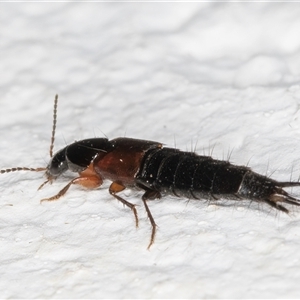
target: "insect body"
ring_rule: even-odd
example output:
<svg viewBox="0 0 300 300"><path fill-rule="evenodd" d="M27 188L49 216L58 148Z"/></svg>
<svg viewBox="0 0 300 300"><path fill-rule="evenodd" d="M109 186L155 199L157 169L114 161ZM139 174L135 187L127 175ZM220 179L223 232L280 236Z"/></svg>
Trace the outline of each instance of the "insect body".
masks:
<svg viewBox="0 0 300 300"><path fill-rule="evenodd" d="M29 171L46 171L47 180L39 187L44 186L47 182L51 182L68 170L79 174L54 196L40 200L49 201L56 200L65 194L73 183L88 188L96 188L101 186L104 180L108 180L112 182L109 188L109 193L133 211L135 218L136 226L138 226L138 219L135 205L116 195L128 187L143 190L142 200L151 223L152 227L151 239L148 248L153 244L156 231L156 224L146 201L160 198L164 195L171 195L199 200L204 199L213 200L224 199L240 200L247 199L253 201L263 202L285 213L290 212L281 204L285 203L300 206L300 200L290 195L282 188L296 186L300 186L300 182L279 182L254 172L248 167L231 165L228 161L216 160L208 156L200 156L192 152L185 152L171 148L164 148L162 144L152 141L127 138L118 138L111 140L104 138L93 138L75 142L58 151L51 159L46 168L15 168L0 170L1 173L24 170ZM55 96L53 126L50 150L50 156L52 156L56 122L57 96Z"/></svg>

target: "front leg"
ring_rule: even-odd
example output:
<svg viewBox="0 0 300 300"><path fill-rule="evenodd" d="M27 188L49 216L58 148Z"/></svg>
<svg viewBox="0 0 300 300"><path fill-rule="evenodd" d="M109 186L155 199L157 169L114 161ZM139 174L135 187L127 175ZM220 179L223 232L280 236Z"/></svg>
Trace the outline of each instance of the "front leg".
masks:
<svg viewBox="0 0 300 300"><path fill-rule="evenodd" d="M86 188L93 189L101 186L103 182L102 178L96 173L91 171L92 167L91 164L88 168L79 174L80 176L75 178L69 182L66 186L55 195L51 197L42 199L41 202L48 201L52 201L57 200L65 194L73 183L74 184L80 185Z"/></svg>

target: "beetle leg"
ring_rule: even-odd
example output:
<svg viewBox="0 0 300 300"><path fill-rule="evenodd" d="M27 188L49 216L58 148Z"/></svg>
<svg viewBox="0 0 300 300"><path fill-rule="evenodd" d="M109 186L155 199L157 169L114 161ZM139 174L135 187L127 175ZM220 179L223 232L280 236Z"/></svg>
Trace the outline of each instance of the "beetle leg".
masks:
<svg viewBox="0 0 300 300"><path fill-rule="evenodd" d="M65 194L73 182L73 180L67 184L63 189L59 191L59 193L51 197L42 199L41 198L40 203L47 201L51 201L59 199L59 198ZM75 179L77 179L76 177Z"/></svg>
<svg viewBox="0 0 300 300"><path fill-rule="evenodd" d="M133 204L129 202L117 195L115 194L122 191L126 188L126 187L120 183L116 182L114 182L110 185L109 189L109 193L114 197L132 210L134 214L136 225L137 228L138 226L138 218L136 209L134 204Z"/></svg>
<svg viewBox="0 0 300 300"><path fill-rule="evenodd" d="M52 201L57 200L65 194L68 190L72 184L77 184L87 188L95 188L100 187L103 181L101 177L99 176L93 175L95 176L83 176L85 175L83 171L81 174L80 172L80 177L78 177L69 182L63 189L59 191L59 193L51 197L42 199L41 202L48 201Z"/></svg>
<svg viewBox="0 0 300 300"><path fill-rule="evenodd" d="M157 226L156 224L149 208L146 201L148 200L152 200L161 198L161 194L157 191L153 190L147 190L142 197L142 200L144 204L148 217L152 226L152 231L149 245L148 245L147 249L150 249L151 246L154 242L156 231Z"/></svg>

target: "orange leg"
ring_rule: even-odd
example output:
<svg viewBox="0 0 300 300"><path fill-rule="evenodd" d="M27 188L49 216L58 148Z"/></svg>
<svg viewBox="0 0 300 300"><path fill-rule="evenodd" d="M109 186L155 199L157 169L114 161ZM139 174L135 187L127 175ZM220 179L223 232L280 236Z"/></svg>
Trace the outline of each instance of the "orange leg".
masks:
<svg viewBox="0 0 300 300"><path fill-rule="evenodd" d="M75 178L66 185L63 189L59 191L59 193L51 197L42 199L41 202L48 201L58 200L61 197L66 193L72 184L77 184L90 189L95 188L101 186L103 181L102 178L94 173L94 175L90 175L92 174L88 169L82 172L81 172L79 177Z"/></svg>
<svg viewBox="0 0 300 300"><path fill-rule="evenodd" d="M132 210L134 214L136 225L137 228L138 226L138 218L136 209L134 204L133 204L129 202L117 195L115 194L122 191L126 188L126 187L120 183L116 182L114 182L110 185L109 189L109 193L114 197Z"/></svg>

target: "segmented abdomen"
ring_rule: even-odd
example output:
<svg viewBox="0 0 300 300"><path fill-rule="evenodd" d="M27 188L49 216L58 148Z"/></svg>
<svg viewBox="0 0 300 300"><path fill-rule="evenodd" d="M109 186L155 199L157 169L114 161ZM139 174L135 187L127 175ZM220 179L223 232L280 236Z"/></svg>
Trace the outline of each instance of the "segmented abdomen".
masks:
<svg viewBox="0 0 300 300"><path fill-rule="evenodd" d="M168 148L157 149L149 150L145 155L139 171L136 175L136 181L139 185L151 190L155 190L163 194L170 194L197 199L217 199L221 198L234 199L245 199L262 200L270 197L270 195L276 192L276 181L256 173L244 166L235 166L226 161L216 160L208 156L200 156L194 153L181 151L176 149Z"/></svg>

